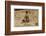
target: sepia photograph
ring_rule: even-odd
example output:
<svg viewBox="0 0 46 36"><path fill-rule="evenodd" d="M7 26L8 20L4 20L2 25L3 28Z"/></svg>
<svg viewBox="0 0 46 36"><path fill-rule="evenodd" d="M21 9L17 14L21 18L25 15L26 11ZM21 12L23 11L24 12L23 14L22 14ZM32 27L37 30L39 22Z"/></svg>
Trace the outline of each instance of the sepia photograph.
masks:
<svg viewBox="0 0 46 36"><path fill-rule="evenodd" d="M14 26L17 27L24 27L28 26L26 27L31 26L38 26L38 16L39 12L38 14L38 9L14 9Z"/></svg>

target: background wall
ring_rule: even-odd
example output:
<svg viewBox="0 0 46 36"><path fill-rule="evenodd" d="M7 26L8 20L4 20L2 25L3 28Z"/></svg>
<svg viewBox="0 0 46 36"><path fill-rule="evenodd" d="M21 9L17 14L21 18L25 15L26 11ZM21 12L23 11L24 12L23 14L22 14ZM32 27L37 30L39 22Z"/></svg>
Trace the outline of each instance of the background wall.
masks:
<svg viewBox="0 0 46 36"><path fill-rule="evenodd" d="M0 36L5 36L5 0L0 0ZM12 0L12 1L24 1L25 2L25 1L28 1L28 2L40 2L40 3L43 3L44 2L45 3L45 18L46 18L46 0ZM40 33L41 34L7 35L7 36L46 36L46 33ZM45 19L45 22L46 22L46 19ZM46 23L45 23L45 26L46 26ZM46 29L45 29L45 32L46 32ZM7 2L8 0L6 0ZM10 0L11 1L11 0ZM46 28L46 27L45 27Z"/></svg>

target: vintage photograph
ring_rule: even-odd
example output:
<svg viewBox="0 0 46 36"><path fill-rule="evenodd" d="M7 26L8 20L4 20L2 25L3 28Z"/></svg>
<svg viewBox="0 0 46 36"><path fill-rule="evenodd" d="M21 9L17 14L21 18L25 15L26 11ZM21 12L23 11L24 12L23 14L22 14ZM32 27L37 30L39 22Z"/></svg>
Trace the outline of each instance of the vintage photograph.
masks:
<svg viewBox="0 0 46 36"><path fill-rule="evenodd" d="M14 26L17 27L24 27L28 26L26 27L31 26L38 26L38 16L39 12L38 14L38 9L14 9Z"/></svg>

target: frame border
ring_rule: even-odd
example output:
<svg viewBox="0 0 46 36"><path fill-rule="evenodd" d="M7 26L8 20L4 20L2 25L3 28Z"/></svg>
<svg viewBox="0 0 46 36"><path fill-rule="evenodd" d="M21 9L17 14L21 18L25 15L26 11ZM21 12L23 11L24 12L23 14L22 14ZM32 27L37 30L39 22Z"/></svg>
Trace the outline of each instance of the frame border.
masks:
<svg viewBox="0 0 46 36"><path fill-rule="evenodd" d="M40 33L44 33L45 31L45 4L44 3L40 3L39 1L39 3L33 2L25 2L13 1L5 1L5 35L12 35L25 34L31 34ZM33 30L31 31L32 30L28 31L19 31L11 32L10 29L10 13L11 15L10 10L10 5L21 5L34 6L42 6L42 30Z"/></svg>

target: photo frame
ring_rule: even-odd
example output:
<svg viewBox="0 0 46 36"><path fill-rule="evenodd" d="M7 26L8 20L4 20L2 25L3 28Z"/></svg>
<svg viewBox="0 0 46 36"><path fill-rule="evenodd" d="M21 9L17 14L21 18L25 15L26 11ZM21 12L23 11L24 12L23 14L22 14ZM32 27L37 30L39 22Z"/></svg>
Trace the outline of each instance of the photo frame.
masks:
<svg viewBox="0 0 46 36"><path fill-rule="evenodd" d="M30 2L25 2L13 1L5 1L5 35L12 35L25 34L31 34L40 33L44 33L45 31L45 4L43 3Z"/></svg>

